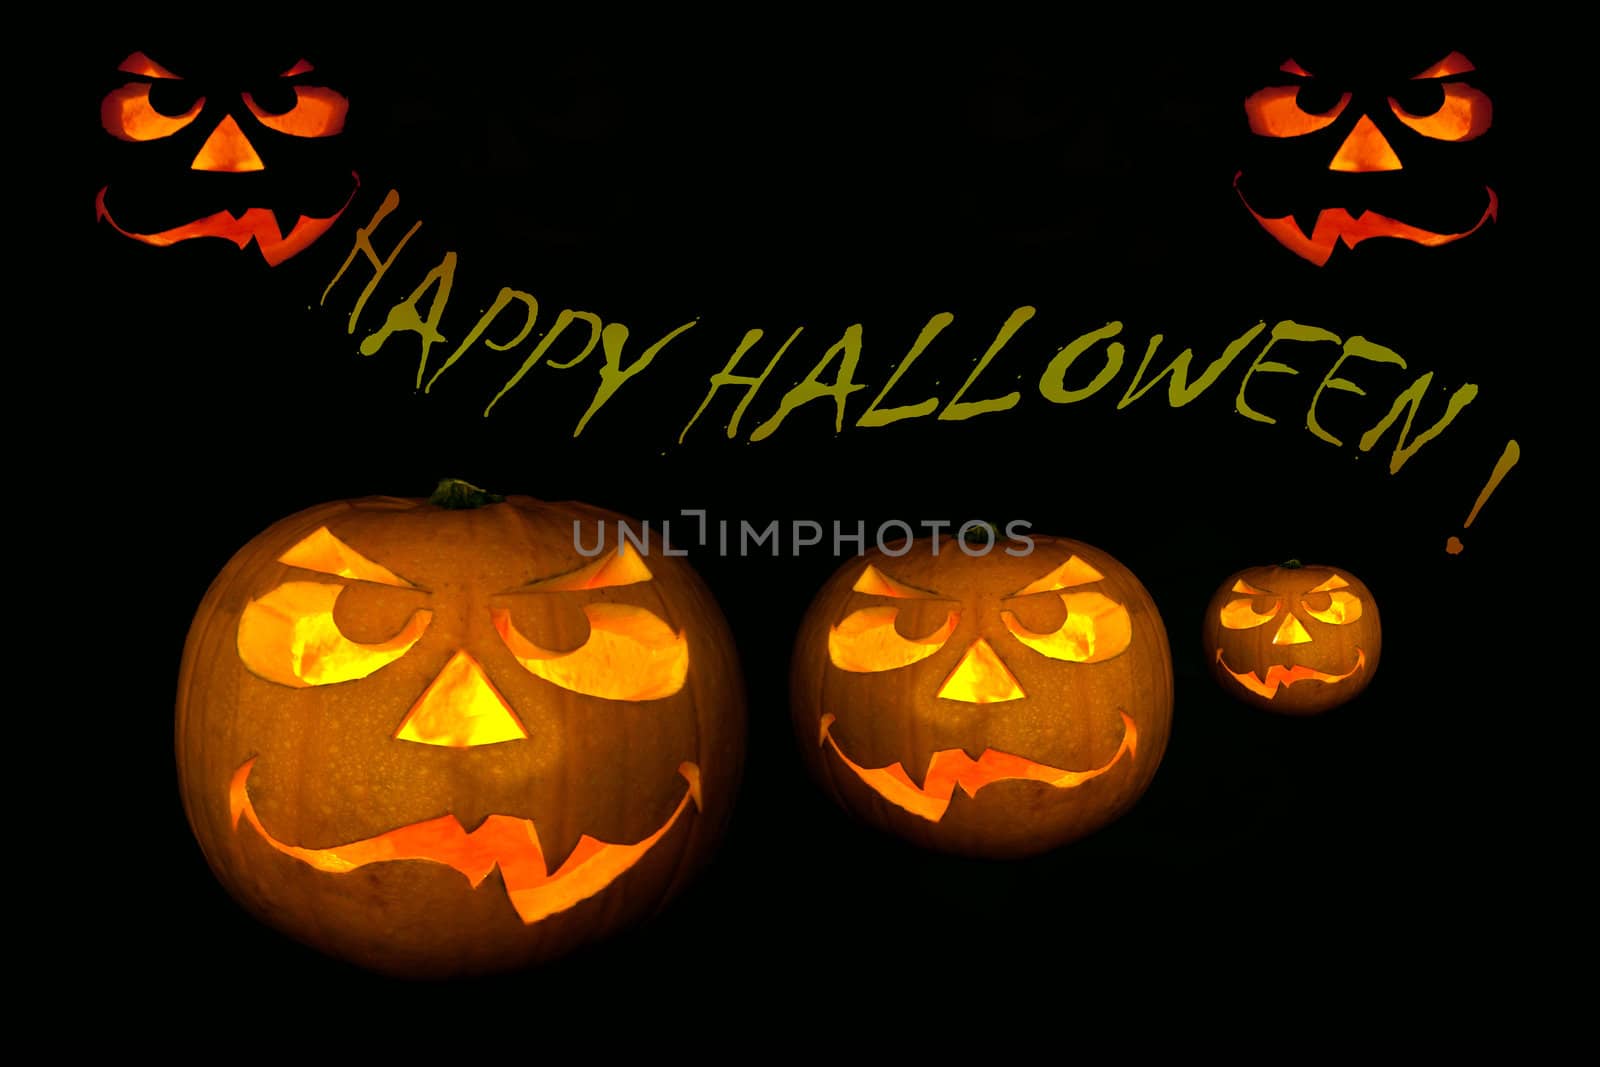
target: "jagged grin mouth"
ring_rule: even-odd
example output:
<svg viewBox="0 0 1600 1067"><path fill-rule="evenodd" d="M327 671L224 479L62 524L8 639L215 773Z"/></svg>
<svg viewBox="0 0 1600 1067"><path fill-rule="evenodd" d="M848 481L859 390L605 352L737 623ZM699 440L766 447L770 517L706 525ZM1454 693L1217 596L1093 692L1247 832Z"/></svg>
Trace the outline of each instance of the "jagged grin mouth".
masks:
<svg viewBox="0 0 1600 1067"><path fill-rule="evenodd" d="M1059 789L1071 789L1110 771L1126 755L1131 762L1136 756L1137 728L1131 717L1119 709L1124 727L1123 737L1115 754L1103 766L1079 771L1058 768L988 748L975 760L960 748L935 751L931 758L922 786L916 785L899 761L882 768L866 768L849 758L831 735L830 726L837 720L833 714L824 714L820 722L819 745L830 745L838 758L863 782L888 801L926 820L937 822L945 815L958 784L970 798L987 785L1006 780L1031 780Z"/></svg>
<svg viewBox="0 0 1600 1067"><path fill-rule="evenodd" d="M1306 233L1292 215L1279 218L1269 218L1257 212L1249 203L1239 185L1243 171L1235 173L1233 184L1240 200L1258 224L1289 250L1318 266L1325 265L1339 242L1352 249L1362 241L1377 237L1397 238L1430 247L1437 247L1470 236L1498 216L1498 196L1490 186L1484 186L1488 203L1476 223L1468 229L1455 233L1442 233L1411 225L1370 210L1354 216L1345 208L1326 208L1319 212L1310 234Z"/></svg>
<svg viewBox="0 0 1600 1067"><path fill-rule="evenodd" d="M1301 681L1312 680L1329 684L1345 681L1365 667L1364 650L1357 648L1357 662L1351 669L1341 674L1326 673L1302 664L1292 665L1274 664L1268 667L1264 679L1252 671L1236 672L1226 663L1221 648L1216 651L1216 662L1234 679L1246 689L1267 699L1273 699L1280 686L1287 687Z"/></svg>
<svg viewBox="0 0 1600 1067"><path fill-rule="evenodd" d="M256 757L250 758L234 773L229 788L230 814L236 833L243 818L269 846L318 870L335 875L375 863L403 860L419 860L444 864L458 871L475 889L498 866L511 904L524 924L536 923L602 891L636 863L673 828L692 800L697 810L702 807L699 767L694 762L683 762L677 770L687 782L685 793L668 819L654 832L635 844L611 844L583 834L573 851L553 874L549 872L532 820L494 813L469 834L453 814L410 824L365 839L318 850L284 843L264 828L249 797L247 781Z"/></svg>

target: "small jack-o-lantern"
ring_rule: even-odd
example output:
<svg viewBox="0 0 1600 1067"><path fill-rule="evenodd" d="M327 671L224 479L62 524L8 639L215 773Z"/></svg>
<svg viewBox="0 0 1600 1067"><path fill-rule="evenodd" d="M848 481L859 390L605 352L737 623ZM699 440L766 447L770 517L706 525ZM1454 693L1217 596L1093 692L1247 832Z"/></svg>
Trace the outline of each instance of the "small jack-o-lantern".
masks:
<svg viewBox="0 0 1600 1067"><path fill-rule="evenodd" d="M1234 187L1255 222L1291 252L1319 266L1327 264L1339 242L1351 249L1372 238L1390 238L1429 248L1449 244L1476 233L1498 215L1498 197L1493 188L1474 177L1473 145L1491 129L1493 108L1490 96L1475 85L1477 67L1459 50L1440 56L1406 51L1357 64L1340 55L1286 58L1268 84L1246 96L1243 110L1256 148L1250 161L1235 174Z"/></svg>
<svg viewBox="0 0 1600 1067"><path fill-rule="evenodd" d="M1203 629L1203 652L1219 684L1236 697L1266 710L1295 715L1317 714L1341 705L1359 694L1373 678L1381 651L1381 629L1376 601L1362 582L1345 570L1290 561L1280 566L1253 567L1231 576L1215 593L1207 609Z"/></svg>
<svg viewBox="0 0 1600 1067"><path fill-rule="evenodd" d="M348 98L321 82L321 73L305 58L255 57L229 48L220 67L212 55L167 59L170 67L142 51L131 52L116 68L122 82L102 97L100 115L103 131L123 145L115 176L96 196L96 216L124 236L150 246L164 247L201 238L221 238L243 249L253 242L268 266L276 266L304 250L329 230L351 201L359 181L336 149L347 118Z"/></svg>
<svg viewBox="0 0 1600 1067"><path fill-rule="evenodd" d="M714 601L684 561L617 546L589 560L574 549L575 522L614 525L618 517L578 503L552 504L521 497L456 508L460 494L443 486L433 502L377 498L321 505L281 521L240 550L207 592L187 639L177 704L177 754L184 807L209 863L228 891L264 921L330 954L391 974L434 976L505 970L556 955L656 911L712 850L732 801L743 753L743 691L730 634Z"/></svg>
<svg viewBox="0 0 1600 1067"><path fill-rule="evenodd" d="M844 565L817 595L801 626L791 672L792 715L804 757L816 779L841 806L869 823L928 847L976 856L1011 857L1041 853L1104 827L1132 807L1154 776L1169 737L1173 695L1172 668L1165 631L1152 599L1130 571L1101 550L1063 538L1033 537L1033 552L1019 557L997 550L976 557L952 542L917 541L896 557L877 549Z"/></svg>

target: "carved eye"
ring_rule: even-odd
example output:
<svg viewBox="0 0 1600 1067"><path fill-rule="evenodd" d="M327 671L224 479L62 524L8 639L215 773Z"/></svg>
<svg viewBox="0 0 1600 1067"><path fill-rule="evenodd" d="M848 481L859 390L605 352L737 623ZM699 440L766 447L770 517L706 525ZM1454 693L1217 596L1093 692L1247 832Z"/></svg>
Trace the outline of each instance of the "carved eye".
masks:
<svg viewBox="0 0 1600 1067"><path fill-rule="evenodd" d="M346 97L334 90L324 87L292 86L293 102L286 110L274 111L262 106L250 92L241 93L244 103L254 117L268 128L287 135L304 138L317 138L333 136L342 132L349 104Z"/></svg>
<svg viewBox="0 0 1600 1067"><path fill-rule="evenodd" d="M397 635L377 644L360 644L345 637L334 621L334 606L346 586L318 582L294 581L281 584L262 597L249 602L241 615L237 639L239 656L249 670L264 679L295 688L334 684L364 678L404 655L421 638L433 615L427 610L417 610Z"/></svg>
<svg viewBox="0 0 1600 1067"><path fill-rule="evenodd" d="M1128 648L1132 640L1131 619L1124 606L1097 592L1058 593L1066 608L1066 618L1057 630L1043 634L1035 633L1025 627L1012 611L1001 611L1001 619L1011 633L1026 646L1049 658L1070 662L1087 663L1101 662L1116 656Z"/></svg>
<svg viewBox="0 0 1600 1067"><path fill-rule="evenodd" d="M181 79L139 51L129 55L118 67L119 71L155 81L133 81L109 92L101 102L101 122L106 132L120 140L132 142L151 141L171 136L194 121L204 107L205 98L184 93ZM152 91L159 98L152 103Z"/></svg>
<svg viewBox="0 0 1600 1067"><path fill-rule="evenodd" d="M959 623L959 612L950 610L943 625L925 637L910 639L901 636L894 626L900 609L893 604L858 609L830 629L828 642L831 662L840 669L858 673L888 671L911 665L934 654L948 641Z"/></svg>
<svg viewBox="0 0 1600 1067"><path fill-rule="evenodd" d="M1220 610L1219 617L1223 628L1239 630L1255 628L1264 625L1273 619L1283 607L1283 601L1264 590L1257 589L1241 579L1233 584L1232 591L1246 595L1226 602ZM1256 604L1265 602L1270 597L1271 608L1264 612L1256 611Z"/></svg>
<svg viewBox="0 0 1600 1067"><path fill-rule="evenodd" d="M1485 93L1461 82L1443 84L1435 109L1419 114L1407 109L1406 103L1416 106L1416 101L1388 97L1388 103L1398 119L1417 133L1432 139L1453 142L1463 142L1475 139L1488 130L1492 122L1492 103Z"/></svg>
<svg viewBox="0 0 1600 1067"><path fill-rule="evenodd" d="M589 623L589 636L583 645L567 652L555 652L540 648L514 627L509 609L495 608L491 613L495 628L517 661L531 673L564 689L590 696L623 701L644 701L668 697L682 689L688 672L689 655L686 637L646 608L628 604L597 602L582 606Z"/></svg>
<svg viewBox="0 0 1600 1067"><path fill-rule="evenodd" d="M1243 103L1251 131L1260 136L1287 138L1302 136L1325 128L1337 120L1351 100L1352 94L1346 92L1334 98L1314 82L1309 80L1296 84L1266 87L1250 95ZM1290 59L1282 67L1286 72L1306 76L1304 71Z"/></svg>
<svg viewBox="0 0 1600 1067"><path fill-rule="evenodd" d="M1308 615L1317 620L1328 624L1341 625L1352 623L1361 618L1363 607L1359 597L1347 591L1348 582L1337 576L1333 576L1307 593L1302 600L1302 605Z"/></svg>
<svg viewBox="0 0 1600 1067"><path fill-rule="evenodd" d="M173 116L160 112L151 103L151 83L132 82L110 92L102 99L101 110L102 127L112 136L124 141L139 142L162 139L173 135L194 121L204 107L205 97L198 97L187 110Z"/></svg>

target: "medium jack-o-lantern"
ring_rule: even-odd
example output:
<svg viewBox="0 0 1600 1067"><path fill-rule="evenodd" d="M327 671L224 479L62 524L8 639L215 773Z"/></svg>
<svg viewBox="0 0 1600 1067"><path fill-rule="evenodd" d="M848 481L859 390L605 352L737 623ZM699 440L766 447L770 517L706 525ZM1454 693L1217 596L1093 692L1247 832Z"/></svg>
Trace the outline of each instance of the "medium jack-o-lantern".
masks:
<svg viewBox="0 0 1600 1067"><path fill-rule="evenodd" d="M1284 247L1318 266L1326 265L1340 242L1350 249L1373 238L1389 238L1435 248L1469 237L1497 217L1499 202L1494 189L1474 176L1476 142L1492 128L1492 98L1475 85L1477 67L1459 50L1439 55L1406 51L1352 63L1345 57L1304 55L1284 60L1269 83L1245 97L1243 109L1255 148L1251 160L1234 175L1234 187L1254 221Z"/></svg>
<svg viewBox="0 0 1600 1067"><path fill-rule="evenodd" d="M183 803L207 859L226 889L258 917L320 950L376 970L416 977L500 971L552 957L656 911L712 850L733 800L743 752L743 689L729 631L714 601L684 561L616 546L589 560L574 548L575 522L614 525L618 517L580 503L550 504L523 497L459 508L460 493L443 487L432 501L375 498L323 505L282 520L241 550L213 583L196 615L185 649L177 706L177 754Z"/></svg>
<svg viewBox="0 0 1600 1067"><path fill-rule="evenodd" d="M1376 601L1363 583L1345 570L1290 561L1282 565L1251 568L1229 577L1214 595L1206 611L1203 629L1203 652L1219 685L1238 698L1270 711L1294 715L1318 714L1351 700L1368 685L1378 665L1381 648L1381 629Z"/></svg>
<svg viewBox="0 0 1600 1067"><path fill-rule="evenodd" d="M210 55L167 60L171 68L142 51L131 52L116 68L123 82L103 96L100 113L102 129L124 147L113 178L96 196L96 216L124 236L150 246L165 247L201 238L220 238L244 249L253 242L267 264L274 267L304 250L329 230L352 200L359 180L336 150L349 110L346 96L321 82L321 73L306 58L251 57L229 47L221 67Z"/></svg>
<svg viewBox="0 0 1600 1067"><path fill-rule="evenodd" d="M1151 782L1169 737L1174 684L1166 634L1153 601L1132 573L1106 553L1076 541L1036 536L1032 553L969 555L965 545L919 541L897 556L878 550L846 563L819 592L801 625L791 673L792 717L806 761L825 791L847 810L871 824L931 848L977 856L1012 857L1040 853L1098 830L1127 812Z"/></svg>

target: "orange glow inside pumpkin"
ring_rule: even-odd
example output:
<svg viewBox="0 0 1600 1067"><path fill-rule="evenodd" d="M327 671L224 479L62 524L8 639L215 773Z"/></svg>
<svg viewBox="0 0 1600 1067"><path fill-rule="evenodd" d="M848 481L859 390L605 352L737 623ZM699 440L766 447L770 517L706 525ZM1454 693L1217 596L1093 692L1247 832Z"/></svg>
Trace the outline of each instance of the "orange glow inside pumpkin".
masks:
<svg viewBox="0 0 1600 1067"><path fill-rule="evenodd" d="M325 574L401 588L411 589L417 587L358 552L337 538L325 527L321 527L284 552L279 558L280 563Z"/></svg>
<svg viewBox="0 0 1600 1067"><path fill-rule="evenodd" d="M910 586L886 575L869 563L852 587L854 591L866 594L901 599L940 599L937 594Z"/></svg>
<svg viewBox="0 0 1600 1067"><path fill-rule="evenodd" d="M266 830L251 804L247 784L254 757L236 770L229 784L230 815L236 832L242 817L269 846L320 871L341 874L379 861L416 860L445 864L464 876L475 889L498 866L511 904L524 924L533 924L597 894L634 865L670 831L691 802L701 808L700 771L696 764L686 761L677 768L688 784L685 795L662 826L638 843L613 845L584 834L573 851L554 873L550 873L532 821L502 814L490 815L478 828L468 834L453 814L412 824L369 838L324 849L310 849L283 843Z"/></svg>
<svg viewBox="0 0 1600 1067"><path fill-rule="evenodd" d="M114 137L122 141L139 142L161 139L173 135L194 121L205 105L205 97L200 97L183 114L171 116L158 113L150 104L150 85L145 83L130 83L108 93L101 101L101 126Z"/></svg>
<svg viewBox="0 0 1600 1067"><path fill-rule="evenodd" d="M1342 144L1329 165L1329 169L1338 172L1364 173L1398 171L1404 167L1396 153L1370 116L1363 114Z"/></svg>
<svg viewBox="0 0 1600 1067"><path fill-rule="evenodd" d="M506 701L494 687L477 661L464 651L458 650L427 688L408 713L394 735L396 739L446 747L463 748L523 739L529 735Z"/></svg>
<svg viewBox="0 0 1600 1067"><path fill-rule="evenodd" d="M1458 51L1452 51L1447 57L1415 76L1412 80L1436 79L1454 76L1474 71L1476 67L1468 58Z"/></svg>
<svg viewBox="0 0 1600 1067"><path fill-rule="evenodd" d="M1245 688L1267 699L1274 698L1280 686L1289 686L1301 681L1315 681L1330 684L1344 681L1364 669L1366 662L1364 651L1358 650L1356 664L1348 671L1342 674L1335 674L1319 671L1305 665L1286 666L1281 664L1273 664L1267 670L1265 679L1259 678L1253 671L1237 672L1227 665L1219 648L1216 654L1217 661L1229 675Z"/></svg>
<svg viewBox="0 0 1600 1067"><path fill-rule="evenodd" d="M821 720L819 744L830 744L836 754L863 782L888 801L926 820L939 821L948 809L957 785L970 797L989 784L1009 780L1032 780L1060 789L1071 789L1108 772L1126 754L1131 760L1136 755L1137 729L1133 720L1123 712L1124 735L1116 752L1103 766L1081 771L1066 770L1038 763L1022 757L987 749L975 760L959 749L939 750L932 755L922 787L917 786L899 761L884 768L866 768L848 758L829 731L836 716L826 713Z"/></svg>
<svg viewBox="0 0 1600 1067"><path fill-rule="evenodd" d="M1049 658L1068 662L1087 663L1099 662L1112 658L1128 648L1132 640L1132 622L1126 607L1097 592L1060 593L1068 614L1059 629L1042 635L1028 630L1011 611L1002 611L1001 617L1008 630L1024 645Z"/></svg>
<svg viewBox="0 0 1600 1067"><path fill-rule="evenodd" d="M1350 93L1344 93L1328 111L1318 114L1305 112L1298 103L1299 85L1270 86L1257 91L1246 98L1244 106L1250 129L1257 135L1276 138L1290 138L1305 135L1325 128L1338 119L1352 98Z"/></svg>
<svg viewBox="0 0 1600 1067"><path fill-rule="evenodd" d="M1088 563L1074 555L1052 571L1016 592L1011 596L1023 596L1045 592L1052 592L1079 585L1103 580L1103 575Z"/></svg>
<svg viewBox="0 0 1600 1067"><path fill-rule="evenodd" d="M232 115L225 115L203 144L190 165L190 169L199 171L237 173L260 171L265 169L265 164Z"/></svg>
<svg viewBox="0 0 1600 1067"><path fill-rule="evenodd" d="M980 704L996 703L1019 699L1026 696L1019 683L985 639L979 638L966 651L950 674L941 685L936 695L941 698Z"/></svg>
<svg viewBox="0 0 1600 1067"><path fill-rule="evenodd" d="M648 610L630 604L590 603L582 607L589 623L589 638L581 647L567 652L552 652L535 645L515 628L508 609L493 609L493 623L510 652L527 671L566 690L606 699L640 701L664 698L682 690L690 664L687 638Z"/></svg>
<svg viewBox="0 0 1600 1067"><path fill-rule="evenodd" d="M651 581L654 577L639 552L619 549L569 573L532 582L520 591L558 592L593 590Z"/></svg>
<svg viewBox="0 0 1600 1067"><path fill-rule="evenodd" d="M831 662L840 669L853 672L879 672L904 667L933 655L944 645L958 625L959 613L951 610L941 628L926 637L910 639L903 637L896 631L895 624L899 609L891 605L865 608L854 612L830 629L828 645Z"/></svg>
<svg viewBox="0 0 1600 1067"><path fill-rule="evenodd" d="M362 644L349 640L339 630L333 618L334 605L345 586L315 582L284 582L260 598L248 602L241 616L237 640L239 656L249 670L264 679L297 688L362 679L404 655L421 637L433 616L426 610L417 610L397 635L377 644Z"/></svg>
<svg viewBox="0 0 1600 1067"><path fill-rule="evenodd" d="M1493 109L1491 100L1485 93L1462 83L1451 83L1442 87L1444 99L1439 110L1430 115L1415 115L1406 111L1394 97L1387 98L1394 114L1401 122L1423 136L1433 139L1454 142L1470 141L1486 133L1492 123Z"/></svg>
<svg viewBox="0 0 1600 1067"><path fill-rule="evenodd" d="M296 102L287 112L276 114L262 109L249 92L241 94L244 103L253 116L268 128L287 135L304 138L318 138L334 136L342 132L349 105L348 98L333 89L317 86L293 86Z"/></svg>

